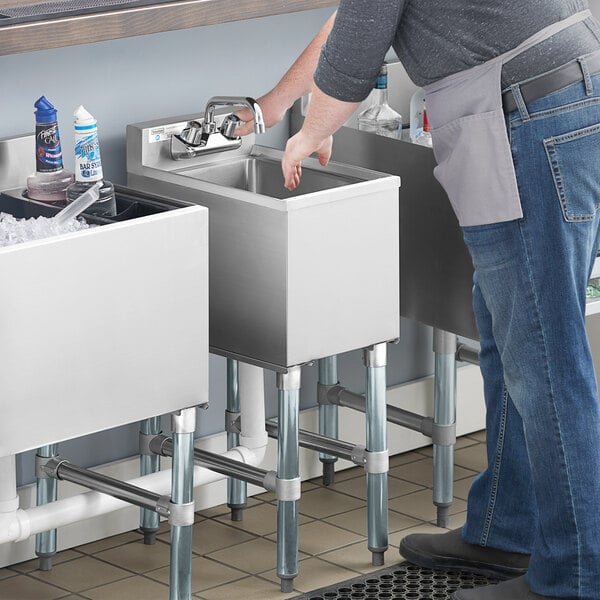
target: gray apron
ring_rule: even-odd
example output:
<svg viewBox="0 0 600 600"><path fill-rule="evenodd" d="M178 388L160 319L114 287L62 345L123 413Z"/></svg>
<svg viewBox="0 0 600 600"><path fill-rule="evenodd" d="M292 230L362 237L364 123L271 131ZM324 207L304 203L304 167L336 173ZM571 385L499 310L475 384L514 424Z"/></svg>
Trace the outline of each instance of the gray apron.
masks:
<svg viewBox="0 0 600 600"><path fill-rule="evenodd" d="M516 56L574 24L591 16L591 11L585 10L544 28L513 49L482 64L449 76L425 87L427 112L432 129L433 149L437 163L434 174L445 190L461 226L479 225L514 220L523 216L502 104L501 89L501 77L502 65Z"/></svg>

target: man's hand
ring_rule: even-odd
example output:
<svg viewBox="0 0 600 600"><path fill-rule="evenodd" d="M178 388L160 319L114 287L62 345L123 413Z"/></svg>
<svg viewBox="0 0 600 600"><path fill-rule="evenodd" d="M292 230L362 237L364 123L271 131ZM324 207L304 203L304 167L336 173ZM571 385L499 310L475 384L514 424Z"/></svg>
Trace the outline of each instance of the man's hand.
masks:
<svg viewBox="0 0 600 600"><path fill-rule="evenodd" d="M281 121L293 102L291 102L276 88L256 100L261 109L266 128L269 128ZM235 134L239 136L244 136L254 132L254 125L252 112L247 107L235 113L243 123L236 128Z"/></svg>
<svg viewBox="0 0 600 600"><path fill-rule="evenodd" d="M319 163L325 167L328 163L331 155L332 147L332 136L328 136L322 141L311 140L307 135L304 130L302 130L288 140L282 160L282 167L285 188L292 191L299 185L302 172L301 169L301 162L313 153L317 152Z"/></svg>
<svg viewBox="0 0 600 600"><path fill-rule="evenodd" d="M308 111L301 130L294 136L288 140L282 161L282 168L284 179L284 186L289 190L294 190L299 184L301 176L301 161L316 152L321 165L325 166L329 161L332 149L332 134L340 128L357 108L359 103L341 101L327 95L314 85Z"/></svg>

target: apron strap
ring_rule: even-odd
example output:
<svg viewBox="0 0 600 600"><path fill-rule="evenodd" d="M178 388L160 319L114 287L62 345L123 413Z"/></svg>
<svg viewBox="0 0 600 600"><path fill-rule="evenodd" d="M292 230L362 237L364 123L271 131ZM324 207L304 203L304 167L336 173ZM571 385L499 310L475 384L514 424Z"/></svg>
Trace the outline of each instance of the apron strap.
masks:
<svg viewBox="0 0 600 600"><path fill-rule="evenodd" d="M588 9L574 14L562 20L556 22L542 29L511 50L493 59L505 63L509 61L516 56L524 52L567 28L592 16L592 12Z"/></svg>

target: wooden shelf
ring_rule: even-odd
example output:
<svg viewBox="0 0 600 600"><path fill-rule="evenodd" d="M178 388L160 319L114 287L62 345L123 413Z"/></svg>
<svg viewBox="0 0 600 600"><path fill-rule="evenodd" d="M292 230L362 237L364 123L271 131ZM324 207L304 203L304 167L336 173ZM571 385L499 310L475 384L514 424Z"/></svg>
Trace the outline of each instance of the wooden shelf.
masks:
<svg viewBox="0 0 600 600"><path fill-rule="evenodd" d="M0 19L0 55L6 55L135 36L196 27L274 15L335 6L338 2L334 0L179 0L129 8L122 8L81 15L66 16L3 26ZM21 4L32 4L21 0L0 0L0 9Z"/></svg>

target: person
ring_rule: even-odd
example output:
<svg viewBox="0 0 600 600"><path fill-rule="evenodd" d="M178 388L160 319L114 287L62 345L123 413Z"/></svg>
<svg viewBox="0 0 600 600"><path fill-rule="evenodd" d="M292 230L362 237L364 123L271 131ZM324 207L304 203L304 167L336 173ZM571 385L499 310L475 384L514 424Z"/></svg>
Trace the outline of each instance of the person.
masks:
<svg viewBox="0 0 600 600"><path fill-rule="evenodd" d="M524 0L518 3L486 0L341 0L338 9L273 90L259 99L268 127L279 121L297 97L312 91L309 109L301 130L288 140L282 162L285 187L292 190L300 184L302 160L315 152L323 165L330 159L332 135L350 116L371 89L391 45L414 83L424 87L437 167L435 171L454 208L474 265L473 305L481 341L480 360L486 405L487 468L475 479L469 492L466 522L461 529L447 533L411 535L404 539L399 550L407 559L427 567L465 569L504 579L500 583L454 592L455 600L600 599L600 410L592 359L585 331L585 290L599 243L600 167L600 27L589 11L586 0ZM249 122L239 129L242 134L251 130Z"/></svg>

